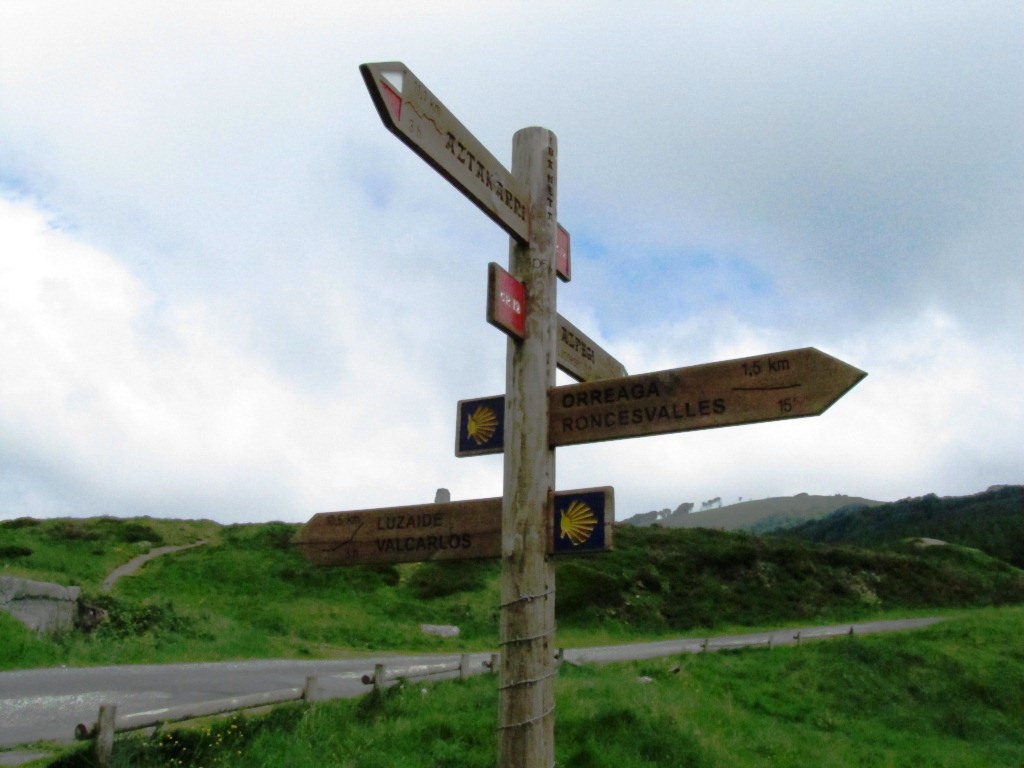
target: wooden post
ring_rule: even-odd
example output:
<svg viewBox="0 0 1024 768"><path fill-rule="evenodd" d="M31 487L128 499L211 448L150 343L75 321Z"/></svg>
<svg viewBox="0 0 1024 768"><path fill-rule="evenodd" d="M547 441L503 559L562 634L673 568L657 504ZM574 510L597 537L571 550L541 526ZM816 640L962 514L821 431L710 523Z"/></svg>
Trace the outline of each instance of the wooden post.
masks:
<svg viewBox="0 0 1024 768"><path fill-rule="evenodd" d="M383 664L376 664L374 669L373 680L373 688L375 691L379 691L384 688L385 668Z"/></svg>
<svg viewBox="0 0 1024 768"><path fill-rule="evenodd" d="M466 679L469 675L470 656L466 653L460 654L459 673L459 679Z"/></svg>
<svg viewBox="0 0 1024 768"><path fill-rule="evenodd" d="M307 676L304 688L303 687L302 699L307 702L312 701L320 700L320 690L319 681L316 676Z"/></svg>
<svg viewBox="0 0 1024 768"><path fill-rule="evenodd" d="M115 729L116 705L112 704L101 704L99 711L95 744L96 764L101 768L106 768L110 763L112 753Z"/></svg>
<svg viewBox="0 0 1024 768"><path fill-rule="evenodd" d="M545 552L549 495L555 489L555 454L548 442L548 390L554 386L556 361L556 288L555 255L557 231L557 140L553 133L539 127L519 130L513 139L512 174L528 189L530 197L530 239L527 248L510 242L510 274L526 286L525 340L508 340L507 362L502 543L501 669L499 701L500 768L549 768L554 765L554 633L555 582L553 565Z"/></svg>

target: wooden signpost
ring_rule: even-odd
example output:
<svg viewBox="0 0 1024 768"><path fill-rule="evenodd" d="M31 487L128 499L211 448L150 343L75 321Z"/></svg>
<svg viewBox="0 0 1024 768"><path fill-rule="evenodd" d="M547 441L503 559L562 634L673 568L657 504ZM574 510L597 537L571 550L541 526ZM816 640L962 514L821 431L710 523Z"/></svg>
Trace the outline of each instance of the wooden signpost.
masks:
<svg viewBox="0 0 1024 768"><path fill-rule="evenodd" d="M555 447L608 440L818 415L864 378L864 372L812 348L629 376L621 364L556 312L556 277L567 282L571 278L570 236L557 222L557 142L553 133L541 128L522 129L513 136L512 171L503 167L401 62L362 64L361 74L384 125L510 234L509 271L490 265L487 320L507 334L506 395L459 402L455 453L460 456L504 452L503 494L501 498L316 515L299 534L296 541L313 562L329 565L499 556L502 562L499 707L500 767L549 768L554 765L554 629L555 581L551 555L603 550L610 546L614 511L610 487L555 494ZM555 388L555 364L581 383Z"/></svg>
<svg viewBox="0 0 1024 768"><path fill-rule="evenodd" d="M502 497L484 499L340 512L318 513L305 525L293 542L315 565L332 566L465 559L498 558L501 554ZM614 516L614 491L610 486L551 494L545 538L548 554L577 554L601 551L611 547Z"/></svg>

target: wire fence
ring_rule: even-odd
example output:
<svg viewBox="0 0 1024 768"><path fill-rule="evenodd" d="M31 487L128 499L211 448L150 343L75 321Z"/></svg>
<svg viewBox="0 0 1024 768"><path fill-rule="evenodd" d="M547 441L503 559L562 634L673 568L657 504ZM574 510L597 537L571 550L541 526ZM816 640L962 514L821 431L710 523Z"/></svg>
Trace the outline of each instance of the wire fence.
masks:
<svg viewBox="0 0 1024 768"><path fill-rule="evenodd" d="M307 677L304 686L287 688L118 716L116 703L107 703L100 706L96 723L80 723L74 728L75 739L94 740L96 762L99 768L106 768L110 762L115 734L297 701L320 701L352 695L329 690L325 683L344 675ZM936 617L904 621L884 621L757 633L733 637L693 638L618 646L558 650L554 658L558 664L602 663L756 647L772 648L782 645L800 645L802 641L921 627L942 620ZM466 654L425 663L384 665L379 663L359 678L362 684L378 689L399 680L463 679L472 675L499 671L500 654L494 653L480 661L481 654Z"/></svg>

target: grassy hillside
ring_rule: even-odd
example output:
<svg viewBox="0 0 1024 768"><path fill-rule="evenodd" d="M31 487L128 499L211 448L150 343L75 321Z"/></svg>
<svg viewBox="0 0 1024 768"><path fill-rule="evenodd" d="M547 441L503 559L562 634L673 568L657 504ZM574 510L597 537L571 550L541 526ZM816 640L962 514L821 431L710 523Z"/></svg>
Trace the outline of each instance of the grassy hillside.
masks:
<svg viewBox="0 0 1024 768"><path fill-rule="evenodd" d="M6 522L0 528L8 554L0 557L2 572L83 585L87 601L105 611L105 620L91 633L39 640L5 614L0 614L0 668L69 664L126 663L271 657L322 657L363 650L459 650L495 648L498 635L498 562L462 561L372 567L312 568L289 544L297 526L278 523L224 527L188 521L176 532L172 521L98 519L83 521ZM954 547L919 549L908 544L876 552L731 532L620 527L614 552L558 561L558 643L565 646L785 623L856 620L885 612L1024 603L1024 572L977 551ZM106 572L145 548L128 537L157 534L163 542L184 543L202 537L211 543L151 561L137 574L119 581L109 596L98 593ZM421 634L419 624L457 624L460 638L444 639Z"/></svg>
<svg viewBox="0 0 1024 768"><path fill-rule="evenodd" d="M842 508L872 506L882 503L868 499L837 494L832 496L811 495L802 493L795 496L770 498L746 501L702 512L687 512L683 507L668 515L653 512L628 518L626 524L639 526L658 525L671 528L713 528L723 530L743 530L754 533L796 525L811 519L821 518Z"/></svg>
<svg viewBox="0 0 1024 768"><path fill-rule="evenodd" d="M99 518L38 520L33 518L19 518L0 522L0 574L78 586L88 591L98 591L108 573L118 566L157 546L190 544L203 540L216 540L221 529L220 525L211 521L173 520L144 517L129 519L98 517Z"/></svg>
<svg viewBox="0 0 1024 768"><path fill-rule="evenodd" d="M710 768L892 766L975 768L1024 765L1024 645L1024 608L984 609L919 631L808 643L801 646L726 652L603 667L561 668L556 684L556 757L558 765L573 768ZM491 676L429 686L404 684L364 699L282 707L265 717L234 718L199 729L120 737L114 746L115 766L284 766L316 768L327 765L390 768L496 765L497 682ZM87 768L93 764L87 747L81 746L53 768Z"/></svg>
<svg viewBox="0 0 1024 768"><path fill-rule="evenodd" d="M1024 487L1016 485L964 497L939 498L933 495L886 504L870 508L841 511L821 520L808 522L779 534L817 543L836 544L875 548L892 546L906 538L933 538L966 547L972 547L1024 569Z"/></svg>
<svg viewBox="0 0 1024 768"><path fill-rule="evenodd" d="M865 617L883 610L907 610L974 605L996 605L1024 602L1024 571L978 552L952 547L919 549L908 544L885 552L809 544L795 539L779 539L703 529L679 530L624 528L616 533L616 550L598 558L564 561L558 568L558 611L560 626L598 627L605 624L656 633L735 625L748 626L777 622L844 620Z"/></svg>

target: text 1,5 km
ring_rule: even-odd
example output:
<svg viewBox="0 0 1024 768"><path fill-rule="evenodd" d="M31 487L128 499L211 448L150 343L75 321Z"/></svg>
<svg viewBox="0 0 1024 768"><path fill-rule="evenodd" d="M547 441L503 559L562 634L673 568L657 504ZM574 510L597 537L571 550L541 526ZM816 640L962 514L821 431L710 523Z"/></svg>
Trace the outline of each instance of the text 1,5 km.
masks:
<svg viewBox="0 0 1024 768"><path fill-rule="evenodd" d="M790 371L790 363L788 358L775 358L769 357L765 360L756 360L742 363L742 369L745 376L750 377L755 377L765 373L776 373Z"/></svg>

